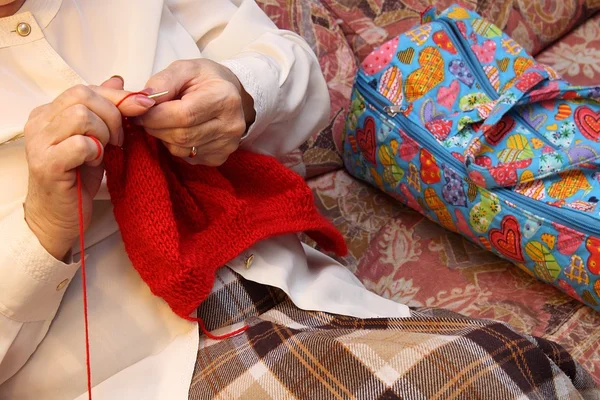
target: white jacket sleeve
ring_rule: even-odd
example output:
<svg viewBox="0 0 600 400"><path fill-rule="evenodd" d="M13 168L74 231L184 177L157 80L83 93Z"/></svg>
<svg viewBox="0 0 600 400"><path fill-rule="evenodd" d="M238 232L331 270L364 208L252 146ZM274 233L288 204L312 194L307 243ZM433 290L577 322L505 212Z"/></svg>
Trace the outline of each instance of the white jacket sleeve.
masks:
<svg viewBox="0 0 600 400"><path fill-rule="evenodd" d="M193 37L205 57L221 63L234 72L255 103L256 119L249 131L247 139L243 143L243 148L280 157L296 149L309 137L325 126L329 117L330 103L327 87L316 57L304 39L292 32L278 29L253 0L167 0L166 4L175 17Z"/></svg>
<svg viewBox="0 0 600 400"><path fill-rule="evenodd" d="M18 207L13 212L0 221L0 302L0 384L16 373L26 362L46 334L53 318L56 313L69 282L79 267L80 263L66 264L55 259L43 248L24 220L23 207Z"/></svg>

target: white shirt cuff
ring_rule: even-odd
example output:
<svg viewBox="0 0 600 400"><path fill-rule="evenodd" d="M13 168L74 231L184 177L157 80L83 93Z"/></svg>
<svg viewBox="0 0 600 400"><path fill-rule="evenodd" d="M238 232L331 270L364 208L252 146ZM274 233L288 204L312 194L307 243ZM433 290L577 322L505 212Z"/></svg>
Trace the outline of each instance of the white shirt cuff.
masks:
<svg viewBox="0 0 600 400"><path fill-rule="evenodd" d="M274 118L277 112L277 108L279 91L279 70L271 60L267 57L258 53L247 52L240 56L232 59L220 61L220 63L232 71L236 76L246 91L254 99L254 107L256 114L255 120L245 136L244 144L253 142L253 137L263 132L270 124Z"/></svg>
<svg viewBox="0 0 600 400"><path fill-rule="evenodd" d="M28 322L45 320L53 318L69 283L80 266L80 262L67 264L52 257L40 243L25 221L23 207L17 207L17 209L0 221L0 313L9 318L21 322Z"/></svg>

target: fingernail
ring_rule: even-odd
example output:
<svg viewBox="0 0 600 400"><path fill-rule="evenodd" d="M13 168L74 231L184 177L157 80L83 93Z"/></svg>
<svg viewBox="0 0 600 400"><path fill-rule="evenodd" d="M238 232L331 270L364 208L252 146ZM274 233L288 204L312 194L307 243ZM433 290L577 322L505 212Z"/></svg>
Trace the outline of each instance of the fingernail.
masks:
<svg viewBox="0 0 600 400"><path fill-rule="evenodd" d="M150 108L151 107L156 103L155 100L151 99L144 95L136 95L134 98L135 102L142 106L146 108Z"/></svg>
<svg viewBox="0 0 600 400"><path fill-rule="evenodd" d="M113 75L110 79L116 78L120 80L121 81L123 86L124 86L124 78L119 75Z"/></svg>

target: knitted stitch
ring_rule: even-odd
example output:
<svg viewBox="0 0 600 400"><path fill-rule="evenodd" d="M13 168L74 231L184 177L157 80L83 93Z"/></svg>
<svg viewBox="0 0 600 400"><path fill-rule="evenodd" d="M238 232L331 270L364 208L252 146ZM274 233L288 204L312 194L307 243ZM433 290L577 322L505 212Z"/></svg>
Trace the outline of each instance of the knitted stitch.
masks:
<svg viewBox="0 0 600 400"><path fill-rule="evenodd" d="M126 130L126 140L123 148L107 146L104 159L109 191L126 250L133 265L154 294L164 299L176 314L187 319L212 290L216 270L259 241L278 235L305 232L325 250L342 255L348 252L343 237L317 210L311 191L302 178L272 157L238 150L220 167L193 165L171 155L159 141L145 133L141 128L128 126Z"/></svg>

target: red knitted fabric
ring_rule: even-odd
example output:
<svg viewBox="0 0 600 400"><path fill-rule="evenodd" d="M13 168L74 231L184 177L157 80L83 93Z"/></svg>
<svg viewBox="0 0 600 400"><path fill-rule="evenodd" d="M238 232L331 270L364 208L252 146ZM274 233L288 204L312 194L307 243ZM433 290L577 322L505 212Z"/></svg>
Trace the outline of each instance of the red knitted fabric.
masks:
<svg viewBox="0 0 600 400"><path fill-rule="evenodd" d="M343 255L347 250L342 235L316 210L312 193L302 178L271 157L240 151L232 154L227 162L220 167L195 166L172 156L161 143L138 128L128 128L123 149L107 145L105 152L105 163L108 187L126 250L135 268L154 294L163 298L180 317L187 318L209 294L213 285L216 270L259 241L277 235L300 232L306 232L326 250Z"/></svg>

